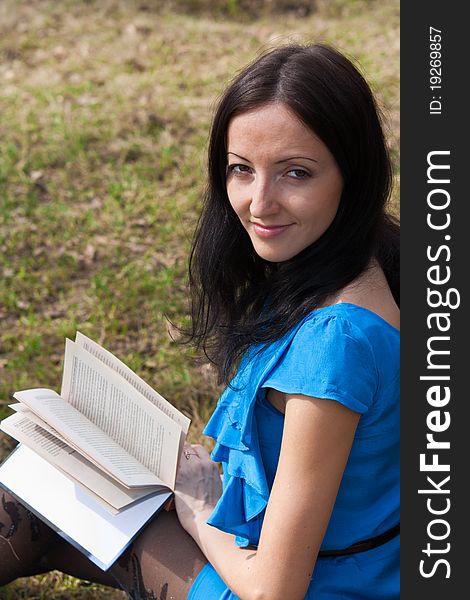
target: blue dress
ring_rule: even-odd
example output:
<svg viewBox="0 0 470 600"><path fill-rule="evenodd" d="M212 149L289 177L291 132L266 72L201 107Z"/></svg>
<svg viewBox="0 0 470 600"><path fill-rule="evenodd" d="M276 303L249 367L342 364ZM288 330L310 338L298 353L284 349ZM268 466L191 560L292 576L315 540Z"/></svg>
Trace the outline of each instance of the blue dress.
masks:
<svg viewBox="0 0 470 600"><path fill-rule="evenodd" d="M213 460L221 462L224 470L223 493L208 521L213 526L235 535L235 543L241 547L258 544L265 511L279 459L284 417L266 398L267 387L289 394L298 394L338 401L361 415L351 450L327 530L322 543L321 550L342 549L363 540L382 534L399 523L399 331L375 313L353 304L343 303L319 309L307 316L279 340L269 345L253 347L245 356L234 379L222 395L204 433L214 438L216 442L212 455ZM319 557L305 598L311 600L397 600L399 596L399 535L387 543L367 551L339 557ZM187 600L233 600L237 598L227 587L211 565L207 564L197 577Z"/></svg>

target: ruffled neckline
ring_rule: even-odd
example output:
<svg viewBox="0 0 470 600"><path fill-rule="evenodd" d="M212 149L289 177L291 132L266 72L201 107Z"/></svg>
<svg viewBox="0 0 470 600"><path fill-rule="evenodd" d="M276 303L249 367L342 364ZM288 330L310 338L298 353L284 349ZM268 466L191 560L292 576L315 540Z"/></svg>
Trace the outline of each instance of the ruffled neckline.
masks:
<svg viewBox="0 0 470 600"><path fill-rule="evenodd" d="M245 354L235 377L220 397L215 410L205 428L203 433L213 438L216 443L211 455L213 460L224 464L224 487L223 492L213 512L207 522L221 530L235 535L237 545L246 546L258 543L263 519L270 492L260 452L257 426L254 420L255 405L258 393L288 349L293 338L306 321L318 318L328 320L335 317L345 317L349 314L359 311L399 335L399 330L374 312L360 306L348 303L341 303L320 308L309 314L275 343L256 345Z"/></svg>
<svg viewBox="0 0 470 600"><path fill-rule="evenodd" d="M275 344L255 346L246 353L233 380L220 397L216 408L203 433L215 439L216 443L211 455L213 460L224 464L224 489L221 497L207 523L224 531L235 535L237 545L244 546L258 543L262 522L270 491L260 453L257 428L254 422L254 412L257 393L288 347L296 332L310 315L308 315Z"/></svg>

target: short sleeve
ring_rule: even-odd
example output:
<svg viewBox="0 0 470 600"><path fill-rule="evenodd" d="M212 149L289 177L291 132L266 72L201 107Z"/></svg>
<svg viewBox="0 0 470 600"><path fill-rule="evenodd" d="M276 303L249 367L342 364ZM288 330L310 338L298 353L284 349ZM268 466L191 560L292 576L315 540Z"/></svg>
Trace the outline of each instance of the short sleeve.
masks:
<svg viewBox="0 0 470 600"><path fill-rule="evenodd" d="M329 399L337 401L354 411L362 414L366 412L373 403L378 386L378 372L373 351L370 342L360 328L349 320L342 317L329 315L307 319L296 332L286 349L262 384L262 388L272 388L288 394L300 394L313 397Z"/></svg>

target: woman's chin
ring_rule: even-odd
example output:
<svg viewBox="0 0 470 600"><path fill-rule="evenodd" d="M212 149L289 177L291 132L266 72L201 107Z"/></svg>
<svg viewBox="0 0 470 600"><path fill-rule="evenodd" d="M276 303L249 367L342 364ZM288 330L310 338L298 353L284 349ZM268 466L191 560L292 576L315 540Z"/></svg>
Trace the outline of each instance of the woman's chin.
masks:
<svg viewBox="0 0 470 600"><path fill-rule="evenodd" d="M263 259L268 262L277 263L284 262L294 257L298 252L297 250L289 249L271 248L267 248L266 245L254 244L254 248L256 253Z"/></svg>

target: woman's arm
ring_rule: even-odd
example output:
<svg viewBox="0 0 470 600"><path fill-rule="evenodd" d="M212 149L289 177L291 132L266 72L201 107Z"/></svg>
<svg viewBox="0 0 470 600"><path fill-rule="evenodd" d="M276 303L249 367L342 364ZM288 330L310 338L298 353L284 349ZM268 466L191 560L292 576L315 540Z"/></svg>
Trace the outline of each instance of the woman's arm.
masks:
<svg viewBox="0 0 470 600"><path fill-rule="evenodd" d="M200 461L182 461L185 472L179 474L180 490L177 485L176 505L182 523L231 590L243 600L290 600L303 599L307 590L321 543L328 524L360 415L334 401L290 394L286 400L285 424L278 468L268 504L257 551L240 549L234 545L233 536L220 531L205 522L217 501L211 481L215 472L210 456L197 446ZM188 469L198 470L191 474Z"/></svg>

